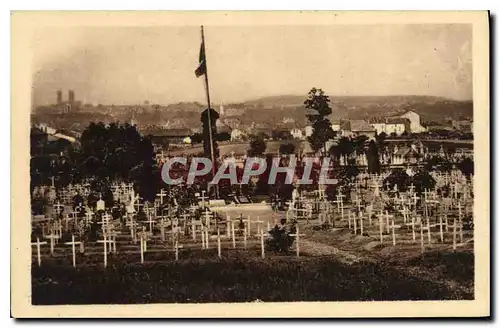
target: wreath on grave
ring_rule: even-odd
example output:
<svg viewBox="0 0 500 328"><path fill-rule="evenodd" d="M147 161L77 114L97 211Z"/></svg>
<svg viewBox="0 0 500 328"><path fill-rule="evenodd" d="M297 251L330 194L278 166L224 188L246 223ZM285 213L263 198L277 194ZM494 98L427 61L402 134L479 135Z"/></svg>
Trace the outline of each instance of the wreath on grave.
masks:
<svg viewBox="0 0 500 328"><path fill-rule="evenodd" d="M288 253L295 239L291 234L295 233L296 229L295 224L288 225L284 224L283 219L281 227L277 225L273 228L269 230L269 235L270 233L271 238L267 239L266 244L266 249L269 251L273 251L283 253Z"/></svg>
<svg viewBox="0 0 500 328"><path fill-rule="evenodd" d="M474 229L474 224L472 215L468 215L463 218L462 227L463 230L468 230L470 231Z"/></svg>

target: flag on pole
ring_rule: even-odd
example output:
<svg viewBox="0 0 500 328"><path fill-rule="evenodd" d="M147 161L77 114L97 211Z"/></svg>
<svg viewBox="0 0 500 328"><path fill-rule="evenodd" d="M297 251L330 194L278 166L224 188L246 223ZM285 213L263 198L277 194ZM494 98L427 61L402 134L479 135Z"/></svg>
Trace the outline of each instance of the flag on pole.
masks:
<svg viewBox="0 0 500 328"><path fill-rule="evenodd" d="M206 72L206 68L205 51L204 42L202 42L200 50L199 59L199 65L195 72L196 77L199 77L205 74Z"/></svg>

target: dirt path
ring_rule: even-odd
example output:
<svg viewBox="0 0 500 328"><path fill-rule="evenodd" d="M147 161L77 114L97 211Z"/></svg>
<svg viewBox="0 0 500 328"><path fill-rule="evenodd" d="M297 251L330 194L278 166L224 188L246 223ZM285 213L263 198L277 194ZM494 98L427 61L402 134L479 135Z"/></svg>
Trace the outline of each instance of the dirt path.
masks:
<svg viewBox="0 0 500 328"><path fill-rule="evenodd" d="M331 255L336 257L340 261L347 264L353 264L361 261L366 259L359 256L353 253L341 250L333 246L324 244L303 238L300 241L300 249L305 253L316 256L324 256Z"/></svg>
<svg viewBox="0 0 500 328"><path fill-rule="evenodd" d="M347 251L336 248L336 247L319 242L313 241L303 237L300 241L300 246L301 252L316 256L334 256L339 262L350 265L362 262L378 263L381 259L365 253L361 253L354 251ZM439 283L445 286L449 289L458 291L463 295L473 294L473 288L460 283L451 279L439 279L433 271L416 266L405 266L404 264L394 265L393 263L393 268L408 275L416 278L434 283Z"/></svg>

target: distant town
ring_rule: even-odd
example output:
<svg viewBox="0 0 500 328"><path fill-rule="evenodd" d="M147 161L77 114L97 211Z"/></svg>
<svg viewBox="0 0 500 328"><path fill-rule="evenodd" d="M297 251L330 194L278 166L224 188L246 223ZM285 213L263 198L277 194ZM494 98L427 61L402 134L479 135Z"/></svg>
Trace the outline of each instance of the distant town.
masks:
<svg viewBox="0 0 500 328"><path fill-rule="evenodd" d="M354 96L350 97L331 97L332 114L328 117L337 138L363 136L374 138L378 135L383 135L388 138L402 139L417 135L423 139L473 140L472 101L456 101L438 97L422 96L391 96L381 97ZM75 143L85 128L92 122L102 122L106 124L113 122L127 123L135 127L142 135L150 137L156 149L163 152L194 147L201 144L201 131L200 114L207 106L196 102L189 102L167 105L152 104L147 101L139 105L108 105L84 103L78 99L74 90L67 90L68 98L64 99L62 90L57 90L53 105L35 107L32 116L33 127L55 139L62 138ZM292 140L296 142L304 141L312 134L312 127L308 124L303 101L305 96L275 96L242 103L213 105L220 116L216 123L221 142L230 143L248 142L253 137L259 137L267 141L281 141ZM224 146L220 150L224 155Z"/></svg>

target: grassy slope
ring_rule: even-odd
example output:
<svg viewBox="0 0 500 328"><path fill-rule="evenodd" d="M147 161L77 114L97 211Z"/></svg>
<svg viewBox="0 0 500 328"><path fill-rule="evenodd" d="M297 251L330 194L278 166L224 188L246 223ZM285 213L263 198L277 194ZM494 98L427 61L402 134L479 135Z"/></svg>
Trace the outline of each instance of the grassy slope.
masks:
<svg viewBox="0 0 500 328"><path fill-rule="evenodd" d="M421 279L400 270L403 263L390 263L378 264L363 262L352 265L343 264L331 257L304 257L297 259L293 257L249 258L238 251L219 261L212 257L208 259L201 259L193 253L191 258L177 263L171 261L158 263L110 265L105 271L101 265L81 267L76 270L68 266L45 265L40 268L33 268L33 304L78 304L188 302L247 302L257 300L268 301L345 301L470 299L474 296L449 287L431 279ZM443 268L447 275L455 276L455 272L463 279L467 281L473 280L473 274L471 256L449 254L445 256L436 256L412 259L412 265L438 267Z"/></svg>

